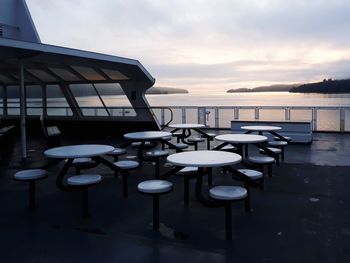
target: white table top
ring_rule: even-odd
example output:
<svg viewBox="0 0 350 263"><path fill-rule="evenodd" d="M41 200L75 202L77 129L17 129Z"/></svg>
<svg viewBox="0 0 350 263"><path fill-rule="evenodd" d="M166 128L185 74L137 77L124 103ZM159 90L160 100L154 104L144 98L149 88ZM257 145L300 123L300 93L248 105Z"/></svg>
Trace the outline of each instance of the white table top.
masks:
<svg viewBox="0 0 350 263"><path fill-rule="evenodd" d="M254 143L258 143L267 141L268 139L266 136L249 134L222 134L224 135L219 135L215 137L216 140L224 142L239 144Z"/></svg>
<svg viewBox="0 0 350 263"><path fill-rule="evenodd" d="M212 151L204 150L202 151L190 151L178 153L173 154L167 157L168 162L178 166L182 166L187 167L185 166L206 167L216 167L227 166L239 163L243 158L239 155L234 153L221 151Z"/></svg>
<svg viewBox="0 0 350 263"><path fill-rule="evenodd" d="M242 126L241 129L249 131L275 131L280 130L283 128L276 126Z"/></svg>
<svg viewBox="0 0 350 263"><path fill-rule="evenodd" d="M143 131L141 132L135 132L124 134L124 138L134 140L152 140L159 139L163 137L166 137L171 136L173 135L169 132L159 131Z"/></svg>
<svg viewBox="0 0 350 263"><path fill-rule="evenodd" d="M203 124L195 124L185 123L183 124L172 124L168 125L168 127L173 128L185 129L198 128L202 128L206 126Z"/></svg>
<svg viewBox="0 0 350 263"><path fill-rule="evenodd" d="M100 145L86 144L84 145L78 145L62 146L46 150L44 153L47 157L56 158L63 158L61 159L70 158L77 158L90 157L97 156L109 153L113 151L114 147L113 146L105 145Z"/></svg>

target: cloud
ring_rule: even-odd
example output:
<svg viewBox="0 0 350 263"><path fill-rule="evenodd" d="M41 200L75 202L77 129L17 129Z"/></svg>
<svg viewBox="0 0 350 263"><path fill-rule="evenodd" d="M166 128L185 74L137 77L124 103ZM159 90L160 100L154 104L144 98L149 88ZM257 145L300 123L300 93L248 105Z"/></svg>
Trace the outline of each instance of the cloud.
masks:
<svg viewBox="0 0 350 263"><path fill-rule="evenodd" d="M331 1L321 0L308 1L304 0L215 0L181 0L173 1L151 0L135 0L131 1L111 0L88 1L84 0L45 0L26 0L43 42L139 59L154 76L160 85L188 86L189 89L202 85L215 85L223 87L264 82L300 82L317 79L321 77L345 77L350 75L347 68L350 57L350 34L347 34L350 24L347 13L350 8L350 0L335 0Z"/></svg>

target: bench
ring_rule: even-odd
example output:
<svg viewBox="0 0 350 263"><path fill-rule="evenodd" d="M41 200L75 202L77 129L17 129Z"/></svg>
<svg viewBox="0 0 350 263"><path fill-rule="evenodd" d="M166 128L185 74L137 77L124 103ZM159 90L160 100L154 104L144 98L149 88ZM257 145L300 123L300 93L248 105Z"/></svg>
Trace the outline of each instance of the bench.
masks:
<svg viewBox="0 0 350 263"><path fill-rule="evenodd" d="M15 127L14 125L10 125L10 126L1 127L0 129L0 133L1 135L11 132Z"/></svg>
<svg viewBox="0 0 350 263"><path fill-rule="evenodd" d="M59 136L61 133L57 126L49 126L51 127L46 127L47 136L50 137Z"/></svg>
<svg viewBox="0 0 350 263"><path fill-rule="evenodd" d="M49 147L53 147L59 145L61 145L60 136L61 136L61 132L57 126L47 126L45 125L43 115L40 115L40 121L43 132L47 140L47 146Z"/></svg>
<svg viewBox="0 0 350 263"><path fill-rule="evenodd" d="M15 126L13 125L9 125L11 126L4 126L0 128L0 142L2 143L10 141L7 139L14 137L12 136L14 132L13 131L15 130Z"/></svg>
<svg viewBox="0 0 350 263"><path fill-rule="evenodd" d="M49 138L58 137L62 134L57 126L50 126L46 127L44 123L43 115L40 115L40 121L45 137Z"/></svg>
<svg viewBox="0 0 350 263"><path fill-rule="evenodd" d="M291 138L292 143L312 143L312 125L311 121L263 121L257 120L251 121L231 120L231 130L236 133L244 133L244 131L239 127L243 126L256 125L261 125L278 126L282 128L279 132L278 130L277 133L283 136L287 136ZM268 136L269 140L273 140L273 136L268 133L264 133L264 136Z"/></svg>

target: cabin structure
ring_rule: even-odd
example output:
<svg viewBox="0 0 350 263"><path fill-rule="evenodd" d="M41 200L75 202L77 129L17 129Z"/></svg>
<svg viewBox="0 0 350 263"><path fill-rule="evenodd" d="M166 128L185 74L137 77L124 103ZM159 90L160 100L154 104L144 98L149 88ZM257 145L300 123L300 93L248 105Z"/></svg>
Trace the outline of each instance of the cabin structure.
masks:
<svg viewBox="0 0 350 263"><path fill-rule="evenodd" d="M36 29L25 0L2 0L0 11L0 113L3 120L11 120L19 123L23 147L23 158L26 158L26 127L32 120L37 121L41 115L48 122L59 122L66 132L96 132L100 129L116 134L122 130L138 129L159 129L160 127L145 97L145 91L154 85L155 80L139 61L131 59L57 46L42 44ZM122 105L117 105L107 99L107 95L121 96L125 99ZM94 124L103 122L106 128ZM89 98L90 102L85 99Z"/></svg>

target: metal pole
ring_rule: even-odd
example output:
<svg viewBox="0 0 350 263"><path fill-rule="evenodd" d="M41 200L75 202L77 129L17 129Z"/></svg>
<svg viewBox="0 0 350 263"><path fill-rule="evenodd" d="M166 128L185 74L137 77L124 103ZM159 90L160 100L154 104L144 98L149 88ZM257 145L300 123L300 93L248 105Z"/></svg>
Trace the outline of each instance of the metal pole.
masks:
<svg viewBox="0 0 350 263"><path fill-rule="evenodd" d="M25 93L24 76L24 67L22 62L21 61L20 68L20 126L21 142L21 146L22 160L25 161L27 157L27 153L26 136L26 97Z"/></svg>
<svg viewBox="0 0 350 263"><path fill-rule="evenodd" d="M181 111L182 109L182 123L186 123L186 111L185 107L182 107Z"/></svg>
<svg viewBox="0 0 350 263"><path fill-rule="evenodd" d="M219 108L217 107L215 107L215 128L219 128L220 123L219 122Z"/></svg>
<svg viewBox="0 0 350 263"><path fill-rule="evenodd" d="M340 111L340 132L343 133L345 132L345 108L341 108L339 109Z"/></svg>

